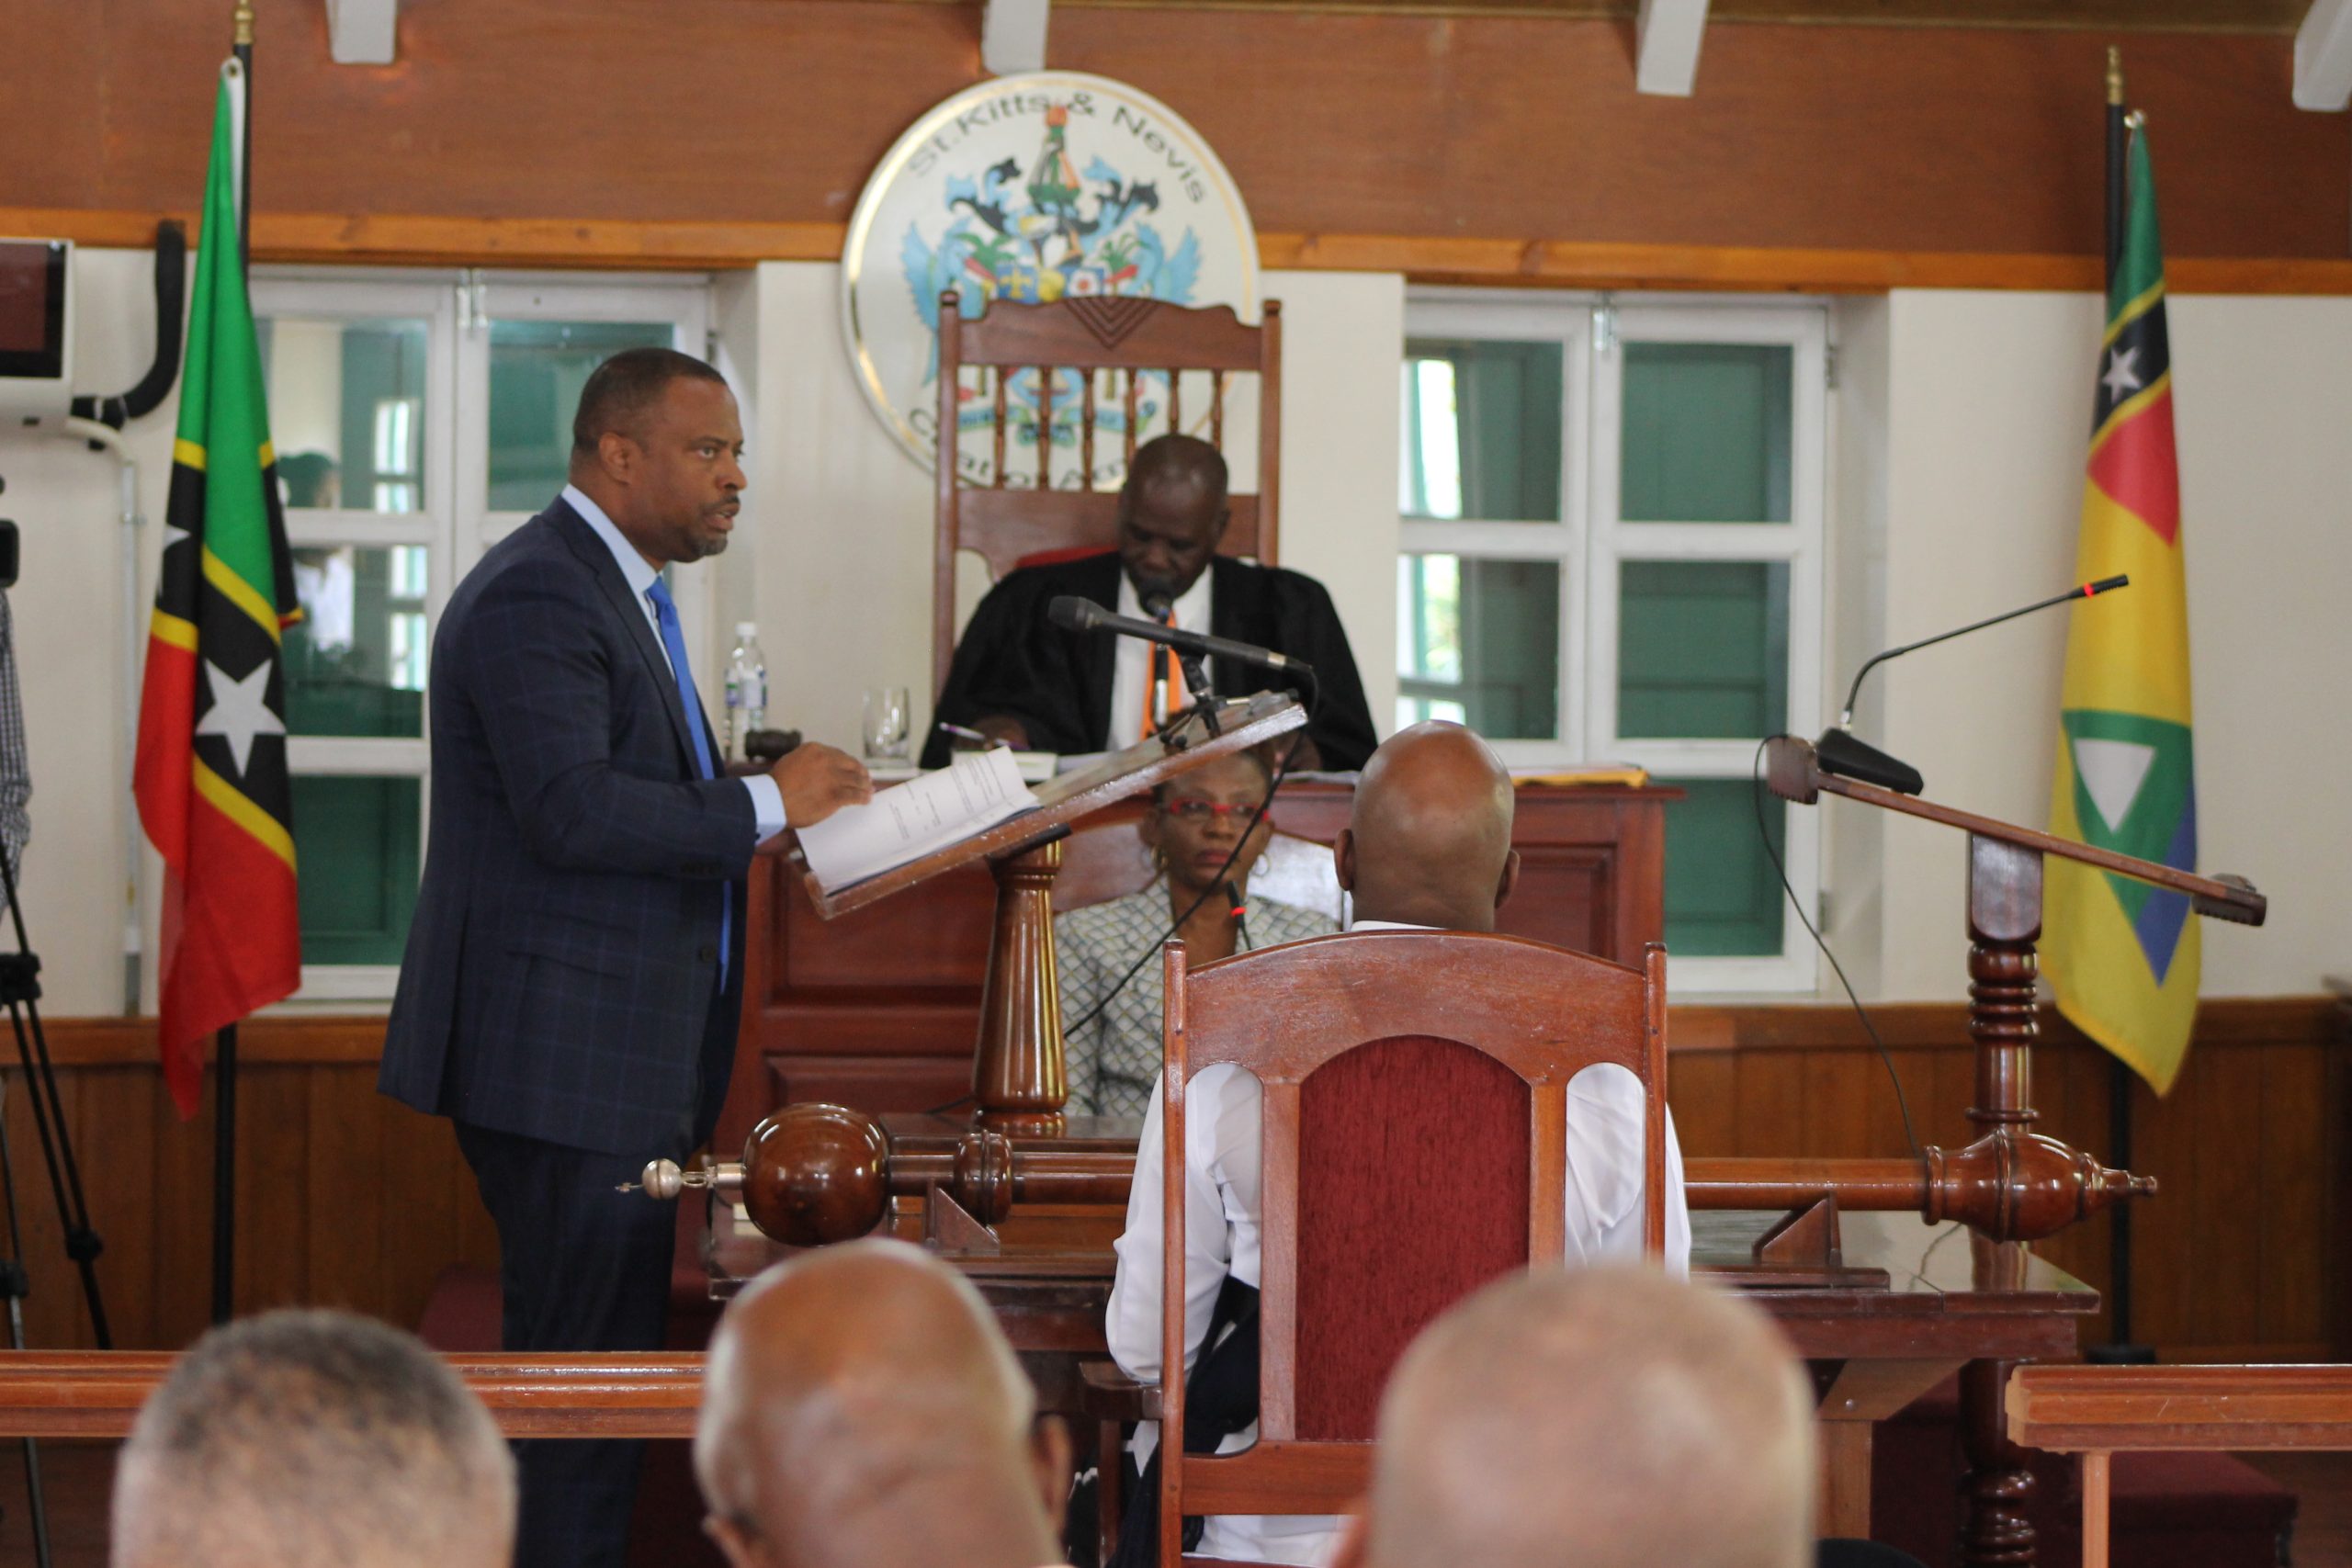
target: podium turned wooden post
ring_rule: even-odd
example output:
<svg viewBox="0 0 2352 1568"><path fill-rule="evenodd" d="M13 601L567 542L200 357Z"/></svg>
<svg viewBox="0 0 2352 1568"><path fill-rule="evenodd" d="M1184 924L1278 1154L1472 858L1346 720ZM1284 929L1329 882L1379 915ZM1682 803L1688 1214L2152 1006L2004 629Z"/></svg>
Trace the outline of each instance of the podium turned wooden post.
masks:
<svg viewBox="0 0 2352 1568"><path fill-rule="evenodd" d="M1976 1055L1975 1091L1967 1116L1981 1137L2014 1138L2029 1132L2038 1114L2031 1107L2031 1048L2037 1036L2036 948L2041 923L2043 863L2041 851L1973 833L1969 838L1970 1031ZM2036 1533L2024 1510L2036 1484L2022 1450L2008 1438L2004 1420L2003 1391L2016 1362L1978 1360L1962 1369L1962 1430L1970 1465L1961 1540L1962 1561L1971 1568L2024 1568L2038 1562ZM1992 1289L2023 1280L2026 1243L1979 1233L1971 1236L1974 1274L1980 1288Z"/></svg>
<svg viewBox="0 0 2352 1568"><path fill-rule="evenodd" d="M1055 840L990 860L998 893L972 1077L978 1125L1013 1136L1058 1136L1063 1134L1068 1094L1053 923L1052 889L1063 859L1062 840Z"/></svg>

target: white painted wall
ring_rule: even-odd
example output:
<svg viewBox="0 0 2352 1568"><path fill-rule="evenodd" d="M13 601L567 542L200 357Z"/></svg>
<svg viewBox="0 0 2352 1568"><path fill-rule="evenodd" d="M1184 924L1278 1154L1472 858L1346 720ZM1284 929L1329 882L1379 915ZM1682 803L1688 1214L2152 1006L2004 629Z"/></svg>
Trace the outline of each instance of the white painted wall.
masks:
<svg viewBox="0 0 2352 1568"><path fill-rule="evenodd" d="M2307 992L2346 965L2352 833L2342 801L2352 769L2352 726L2333 686L2352 665L2352 621L2338 602L2352 575L2352 300L2187 297L2171 302L2190 573L2205 865L2245 873L2274 897L2270 928L2208 933L2208 994ZM2070 576L2099 306L2090 296L1908 292L1838 307L1828 701L1868 651L2036 597ZM833 267L775 263L718 283L712 320L751 416L751 529L725 559L712 637L744 615L758 619L771 660L775 721L854 746L862 688L891 681L928 697L929 479L882 431L855 389L839 338ZM147 582L126 608L114 465L74 443L0 431L1 513L24 525L25 582L11 594L36 789L25 898L55 1015L119 1010L129 759L123 716L136 694L121 651L128 633L143 639ZM1264 289L1286 304L1283 560L1329 584L1346 621L1377 717L1394 712L1395 406L1405 290L1393 275L1269 274ZM2035 823L2046 817L2064 625L2049 617L1899 661L1874 677L1859 728L1921 767L1938 798ZM1832 933L1867 997L1928 1000L1963 994L1962 852L1957 839L1833 802L1828 839ZM83 390L118 392L139 378L152 349L145 253L81 252ZM143 470L142 570L158 548L174 405L131 432Z"/></svg>
<svg viewBox="0 0 2352 1568"><path fill-rule="evenodd" d="M2185 296L2169 301L2189 581L2202 867L2245 874L2271 896L2271 922L2262 931L2208 925L2205 994L2307 992L2347 967L2352 846L2344 781L2352 775L2352 721L2332 686L2352 664L2352 620L2338 603L2352 575L2352 300ZM2071 581L2101 305L2089 295L1897 291L1884 306L1886 515L1884 640L1911 640L2051 592ZM2036 826L2047 820L2066 615L2098 613L2082 605L1899 660L1871 678L1887 684L1860 728L1922 770L1934 798ZM1895 818L1883 824L1876 995L1914 1000L1964 996L1964 851L1955 834ZM1839 648L1832 667L1849 672L1874 639Z"/></svg>
<svg viewBox="0 0 2352 1568"><path fill-rule="evenodd" d="M839 268L830 264L770 263L755 270L760 396L746 513L757 516L756 590L776 721L847 749L858 745L864 689L903 684L913 693L918 735L929 725L932 476L910 459L870 412L854 377L839 326ZM1275 272L1264 276L1264 296L1283 301L1284 383L1280 550L1282 563L1321 579L1339 604L1375 716L1395 712L1396 456L1404 289L1397 276ZM1227 433L1227 446L1246 455L1255 438L1250 411L1238 399ZM985 576L970 559L958 584L963 614L977 601ZM1237 486L1254 485L1253 462L1237 463Z"/></svg>

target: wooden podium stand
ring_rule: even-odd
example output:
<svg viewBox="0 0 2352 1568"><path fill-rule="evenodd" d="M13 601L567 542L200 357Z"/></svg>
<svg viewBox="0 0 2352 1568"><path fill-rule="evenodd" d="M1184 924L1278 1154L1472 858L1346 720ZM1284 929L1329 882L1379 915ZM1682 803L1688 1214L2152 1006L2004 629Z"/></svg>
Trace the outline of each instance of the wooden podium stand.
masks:
<svg viewBox="0 0 2352 1568"><path fill-rule="evenodd" d="M1971 1032L1976 1046L1975 1140L1965 1148L1883 1160L1688 1159L1685 1184L1692 1210L1782 1213L1734 1253L1703 1247L1710 1270L1764 1301L1832 1380L1823 1416L1827 1518L1849 1534L1866 1530L1871 1418L1891 1411L1960 1360L1971 1466L1962 1560L1972 1565L2033 1563L2034 1534L2020 1510L2032 1482L2001 1425L2003 1382L2018 1359L2065 1353L2094 1297L2030 1257L2026 1247L2125 1198L2153 1195L2154 1181L2129 1175L2032 1131L2030 1061L2043 859L2053 854L2188 895L2198 913L2259 924L2266 900L2243 880L2198 876L1825 773L1806 742L1782 739L1768 749L1767 783L1786 800L1813 805L1826 793L1956 828L1970 836ZM766 1120L746 1145L746 1162L692 1179L740 1201L766 1235L803 1246L892 1224L956 1257L997 1301L1049 1387L1071 1353L1098 1352L1109 1247L1134 1174L1131 1134L1012 1140L986 1124L959 1135L936 1118L892 1118L890 1127L837 1106L801 1105ZM998 974L1051 948L1032 946L1001 901L981 1047L1059 1056L1051 1029L1001 1028ZM722 1202L710 1256L715 1290L723 1294L773 1251ZM1896 1232L1875 1215L1906 1211L1931 1230ZM1871 1214L1846 1236L1840 1214ZM1965 1226L1965 1250L1941 1245ZM1025 1228L1039 1245L1012 1244Z"/></svg>
<svg viewBox="0 0 2352 1568"><path fill-rule="evenodd" d="M973 1072L976 1124L1006 1134L1057 1137L1066 1130L1067 1087L1053 926L1052 886L1061 864L1061 843L1077 819L1211 761L1303 728L1306 712L1289 695L1261 694L1218 705L1215 728L1198 708L1179 720L1167 734L1113 754L1086 770L1059 775L1036 791L1040 807L892 870L829 893L804 866L803 884L818 912L828 919L876 903L978 860L989 862L997 895Z"/></svg>

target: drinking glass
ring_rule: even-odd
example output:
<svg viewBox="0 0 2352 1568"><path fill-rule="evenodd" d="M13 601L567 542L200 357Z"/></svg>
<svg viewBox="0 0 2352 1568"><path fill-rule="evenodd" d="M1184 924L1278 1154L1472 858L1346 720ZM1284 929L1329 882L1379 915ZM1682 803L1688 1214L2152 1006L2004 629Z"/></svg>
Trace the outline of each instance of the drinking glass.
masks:
<svg viewBox="0 0 2352 1568"><path fill-rule="evenodd" d="M864 697L864 747L866 762L903 762L909 751L910 720L910 691L905 685L866 689Z"/></svg>

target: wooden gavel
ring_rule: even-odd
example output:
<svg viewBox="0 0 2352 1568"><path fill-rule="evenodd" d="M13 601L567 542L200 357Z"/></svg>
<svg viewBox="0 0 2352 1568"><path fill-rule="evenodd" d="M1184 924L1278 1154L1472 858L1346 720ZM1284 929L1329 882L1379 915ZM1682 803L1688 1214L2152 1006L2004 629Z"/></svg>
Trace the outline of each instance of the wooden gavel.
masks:
<svg viewBox="0 0 2352 1568"><path fill-rule="evenodd" d="M647 1165L640 1187L653 1199L674 1200L691 1189L739 1199L763 1234L792 1247L811 1247L866 1235L883 1223L893 1197L918 1197L935 1185L983 1224L1001 1222L1018 1202L1125 1205L1135 1175L1133 1153L1110 1149L1024 1148L990 1129L968 1130L940 1148L899 1148L874 1117L833 1104L788 1105L757 1123L739 1161L689 1172L666 1158ZM1830 1197L1844 1210L1913 1211L1933 1224L1958 1220L1996 1240L2028 1241L2048 1236L2124 1199L2154 1195L2156 1180L2104 1168L2092 1156L2048 1137L2004 1126L1955 1152L1927 1146L1916 1159L1711 1158L1686 1162L1686 1198L1691 1209L1787 1210Z"/></svg>

